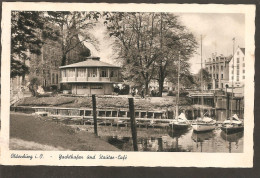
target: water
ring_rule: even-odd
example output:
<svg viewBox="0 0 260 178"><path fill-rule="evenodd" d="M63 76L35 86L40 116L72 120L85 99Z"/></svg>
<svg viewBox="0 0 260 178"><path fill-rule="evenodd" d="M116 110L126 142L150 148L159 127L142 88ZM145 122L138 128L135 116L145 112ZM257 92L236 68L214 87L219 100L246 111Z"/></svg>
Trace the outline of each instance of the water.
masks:
<svg viewBox="0 0 260 178"><path fill-rule="evenodd" d="M156 151L165 152L220 152L239 153L243 152L243 132L236 133L232 134L226 134L219 128L213 131L205 133L194 133L191 127L189 130L176 132L176 131L169 129L155 129L151 128L147 129L143 128L138 128L137 137L138 135L138 151L145 151L158 152ZM133 151L133 143L130 130L126 128L113 128L114 130L110 132L106 132L102 137L102 131L99 133L100 137L118 148L123 151ZM112 133L109 136L108 133Z"/></svg>

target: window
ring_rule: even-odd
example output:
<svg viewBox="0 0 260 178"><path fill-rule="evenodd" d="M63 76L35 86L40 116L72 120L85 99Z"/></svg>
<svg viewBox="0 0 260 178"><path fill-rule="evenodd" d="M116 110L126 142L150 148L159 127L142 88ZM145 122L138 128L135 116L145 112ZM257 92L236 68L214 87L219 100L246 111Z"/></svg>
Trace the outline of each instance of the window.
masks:
<svg viewBox="0 0 260 178"><path fill-rule="evenodd" d="M57 73L56 76L56 84L58 84L59 78Z"/></svg>
<svg viewBox="0 0 260 178"><path fill-rule="evenodd" d="M237 70L237 75L239 75L239 70Z"/></svg>
<svg viewBox="0 0 260 178"><path fill-rule="evenodd" d="M62 77L66 77L66 69L65 69L63 70L62 71Z"/></svg>
<svg viewBox="0 0 260 178"><path fill-rule="evenodd" d="M243 70L243 73L245 73L245 70Z"/></svg>
<svg viewBox="0 0 260 178"><path fill-rule="evenodd" d="M88 70L88 77L97 77L97 68L92 68Z"/></svg>
<svg viewBox="0 0 260 178"><path fill-rule="evenodd" d="M52 74L52 84L56 83L55 82L55 76L56 75Z"/></svg>
<svg viewBox="0 0 260 178"><path fill-rule="evenodd" d="M243 79L245 79L245 76L243 76Z"/></svg>
<svg viewBox="0 0 260 178"><path fill-rule="evenodd" d="M237 81L239 81L239 75L237 75Z"/></svg>
<svg viewBox="0 0 260 178"><path fill-rule="evenodd" d="M68 69L68 77L75 77L75 69Z"/></svg>
<svg viewBox="0 0 260 178"><path fill-rule="evenodd" d="M237 58L237 63L239 63L239 58Z"/></svg>
<svg viewBox="0 0 260 178"><path fill-rule="evenodd" d="M221 83L221 88L224 88L223 83Z"/></svg>
<svg viewBox="0 0 260 178"><path fill-rule="evenodd" d="M237 55L239 55L239 51L237 51Z"/></svg>
<svg viewBox="0 0 260 178"><path fill-rule="evenodd" d="M239 64L237 67L237 70L239 70Z"/></svg>
<svg viewBox="0 0 260 178"><path fill-rule="evenodd" d="M85 77L86 69L82 68L78 68L80 69L77 69L77 77Z"/></svg>
<svg viewBox="0 0 260 178"><path fill-rule="evenodd" d="M234 77L234 76L231 77L233 81Z"/></svg>
<svg viewBox="0 0 260 178"><path fill-rule="evenodd" d="M108 77L107 73L107 69L102 69L100 76L101 77Z"/></svg>
<svg viewBox="0 0 260 178"><path fill-rule="evenodd" d="M216 74L216 78L218 79L218 74Z"/></svg>
<svg viewBox="0 0 260 178"><path fill-rule="evenodd" d="M103 89L103 86L98 84L94 84L89 87L92 89Z"/></svg>
<svg viewBox="0 0 260 178"><path fill-rule="evenodd" d="M245 67L245 63L243 63L243 67Z"/></svg>
<svg viewBox="0 0 260 178"><path fill-rule="evenodd" d="M231 73L234 74L234 71L232 69Z"/></svg>
<svg viewBox="0 0 260 178"><path fill-rule="evenodd" d="M221 66L221 71L223 71L223 66Z"/></svg>
<svg viewBox="0 0 260 178"><path fill-rule="evenodd" d="M223 79L223 74L221 74L221 79ZM223 88L223 87L222 86L222 88Z"/></svg>

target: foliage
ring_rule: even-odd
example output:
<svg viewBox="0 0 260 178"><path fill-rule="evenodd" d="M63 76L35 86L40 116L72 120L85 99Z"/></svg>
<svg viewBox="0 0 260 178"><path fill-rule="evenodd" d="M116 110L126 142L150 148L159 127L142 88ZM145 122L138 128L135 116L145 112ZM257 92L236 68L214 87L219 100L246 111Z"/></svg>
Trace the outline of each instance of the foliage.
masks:
<svg viewBox="0 0 260 178"><path fill-rule="evenodd" d="M39 84L40 86L40 81L38 77L34 76L32 76L30 80L29 89L32 94L32 96L37 96L38 95L37 91L38 89Z"/></svg>
<svg viewBox="0 0 260 178"><path fill-rule="evenodd" d="M62 57L60 65L63 66L69 63L68 59L67 58L67 54L72 50L76 48L84 42L91 42L94 46L97 42L94 38L88 31L90 29L95 25L95 21L97 21L100 16L101 15L97 12L88 12L68 11L48 11L47 14L46 18L50 22L55 26L57 27L59 42L61 43L62 53ZM80 55L85 57L90 55L90 52L91 51L87 50L83 52L82 51Z"/></svg>
<svg viewBox="0 0 260 178"><path fill-rule="evenodd" d="M211 83L211 76L209 72L205 69L203 68L204 69L200 69L198 73L197 73L195 77L195 81L198 87L201 86L201 80L202 82L202 84L206 86ZM201 73L202 74L202 81L201 79Z"/></svg>
<svg viewBox="0 0 260 178"><path fill-rule="evenodd" d="M155 79L159 81L160 97L163 89L163 83L165 78L173 73L174 69L176 69L177 62L179 57L181 58L181 62L189 68L187 61L194 51L197 43L194 37L184 26L180 25L177 16L169 13L137 13L133 12L129 13L120 13L104 13L105 19L106 17L105 23L110 34L112 36L116 39L115 47L121 61L123 68L122 74L127 84L134 86L140 86L144 85L146 90L146 95L148 92L148 86L151 80Z"/></svg>
<svg viewBox="0 0 260 178"><path fill-rule="evenodd" d="M36 11L23 11L17 12L19 11L13 11L11 14L11 68L12 68L11 72L11 76L12 78L16 76L22 76L28 73L28 66L26 66L24 61L29 60L28 52L32 54L41 54L40 50L43 43L38 34L38 30L43 29L44 25L44 21L41 17L41 13Z"/></svg>

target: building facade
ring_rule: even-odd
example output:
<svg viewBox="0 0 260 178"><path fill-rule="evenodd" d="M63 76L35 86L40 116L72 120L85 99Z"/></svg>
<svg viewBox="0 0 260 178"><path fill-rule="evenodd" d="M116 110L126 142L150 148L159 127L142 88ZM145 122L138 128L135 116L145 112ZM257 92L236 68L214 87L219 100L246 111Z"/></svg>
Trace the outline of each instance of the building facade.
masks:
<svg viewBox="0 0 260 178"><path fill-rule="evenodd" d="M244 86L245 76L245 48L241 48L239 47L235 50L234 54L234 58L232 58L229 64L229 84L228 82L229 87L232 87L232 82L233 80L233 85L235 88L238 87L242 87Z"/></svg>
<svg viewBox="0 0 260 178"><path fill-rule="evenodd" d="M111 95L113 92L113 84L118 83L119 81L119 71L120 67L116 66L100 61L100 57L88 57L85 61L72 64L60 67L61 75L61 83L71 85L71 93L79 95L89 95L93 94L102 95Z"/></svg>
<svg viewBox="0 0 260 178"><path fill-rule="evenodd" d="M211 79L212 81L209 87L207 88L215 90L216 89L225 89L227 84L229 83L229 79L230 69L229 64L232 57L231 56L227 57L223 56L222 54L220 55L214 54L213 52L212 57L205 61L205 68L209 73L211 75Z"/></svg>

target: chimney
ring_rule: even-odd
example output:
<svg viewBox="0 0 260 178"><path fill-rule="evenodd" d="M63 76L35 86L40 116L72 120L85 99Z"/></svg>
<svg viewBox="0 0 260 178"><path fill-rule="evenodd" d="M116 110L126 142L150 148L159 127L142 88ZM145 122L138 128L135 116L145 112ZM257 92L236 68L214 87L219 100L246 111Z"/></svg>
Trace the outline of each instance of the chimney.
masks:
<svg viewBox="0 0 260 178"><path fill-rule="evenodd" d="M86 60L90 60L88 59L93 60L99 61L100 59L100 57L94 56L89 56L91 57L87 57Z"/></svg>

